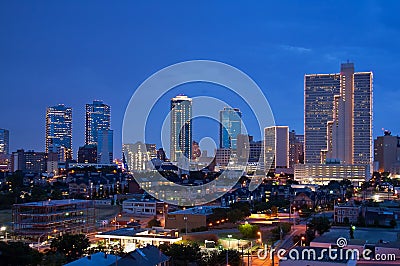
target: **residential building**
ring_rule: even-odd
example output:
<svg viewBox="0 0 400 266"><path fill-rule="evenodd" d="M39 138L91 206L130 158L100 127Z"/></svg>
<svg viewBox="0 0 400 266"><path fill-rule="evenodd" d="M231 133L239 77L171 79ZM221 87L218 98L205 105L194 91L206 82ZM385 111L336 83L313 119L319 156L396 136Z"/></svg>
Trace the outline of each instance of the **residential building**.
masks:
<svg viewBox="0 0 400 266"><path fill-rule="evenodd" d="M264 130L264 163L266 170L274 171L278 168L289 168L289 132L287 126L273 126L271 127L266 127Z"/></svg>
<svg viewBox="0 0 400 266"><path fill-rule="evenodd" d="M234 108L224 107L224 109L220 111L220 148L224 148L229 149L236 150L237 146L237 137L241 132L241 125L242 123L241 118L242 114L238 108Z"/></svg>
<svg viewBox="0 0 400 266"><path fill-rule="evenodd" d="M377 164L378 168L377 171L382 172L390 172L396 174L399 172L395 170L398 169L400 165L400 137L396 136L392 136L390 131L385 131L383 136L378 136L374 141L374 160Z"/></svg>
<svg viewBox="0 0 400 266"><path fill-rule="evenodd" d="M44 152L36 152L32 150L25 151L22 149L12 153L11 160L11 169L13 172L19 170L28 173L34 173L38 174L41 173L45 173L47 170L48 153ZM55 157L50 157L53 158Z"/></svg>
<svg viewBox="0 0 400 266"><path fill-rule="evenodd" d="M113 130L106 129L108 130L99 130L97 133L97 163L100 164L112 164L113 162Z"/></svg>
<svg viewBox="0 0 400 266"><path fill-rule="evenodd" d="M9 154L9 130L5 129L0 129L0 154Z"/></svg>
<svg viewBox="0 0 400 266"><path fill-rule="evenodd" d="M46 201L17 204L13 204L13 222L13 232L20 237L33 238L38 240L38 242L42 241L49 236L53 237L68 233L72 234L87 233L94 229L95 223L95 216L94 201L67 199L65 200L50 200Z"/></svg>
<svg viewBox="0 0 400 266"><path fill-rule="evenodd" d="M337 160L344 164L366 164L371 165L372 159L372 72L355 72L353 63L342 63L340 73L334 74L317 74L305 75L305 111L304 115L305 133L305 163L323 163L326 159Z"/></svg>
<svg viewBox="0 0 400 266"><path fill-rule="evenodd" d="M101 101L96 100L90 104L86 104L86 110L85 133L85 145L92 144L98 144L98 136L100 131L105 130L109 130L111 125L111 109L109 105L105 104Z"/></svg>
<svg viewBox="0 0 400 266"><path fill-rule="evenodd" d="M192 154L192 99L183 95L179 95L171 99L171 103L170 140L170 156L172 162L176 162L182 159L187 159L185 160L190 161Z"/></svg>
<svg viewBox="0 0 400 266"><path fill-rule="evenodd" d="M224 167L225 167L228 165L231 158L232 150L228 148L220 148L216 150L215 160L217 165Z"/></svg>
<svg viewBox="0 0 400 266"><path fill-rule="evenodd" d="M48 107L46 113L46 152L52 152L57 153L59 158L59 162L64 162L68 160L72 159L72 108L68 107L63 104L59 104L59 105Z"/></svg>

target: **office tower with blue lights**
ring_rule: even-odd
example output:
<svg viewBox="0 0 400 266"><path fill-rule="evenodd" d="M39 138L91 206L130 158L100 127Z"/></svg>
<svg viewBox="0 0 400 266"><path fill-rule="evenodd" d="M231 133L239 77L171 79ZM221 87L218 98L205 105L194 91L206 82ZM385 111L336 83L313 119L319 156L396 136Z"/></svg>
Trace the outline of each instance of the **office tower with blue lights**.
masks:
<svg viewBox="0 0 400 266"><path fill-rule="evenodd" d="M48 107L46 113L46 153L52 152L57 153L59 162L64 162L72 158L72 108L68 107L63 104L59 104L59 105Z"/></svg>
<svg viewBox="0 0 400 266"><path fill-rule="evenodd" d="M86 113L85 136L85 145L94 144L98 145L98 136L100 131L105 130L109 130L111 123L111 113L109 105L103 103L103 101L96 100L90 104L86 104Z"/></svg>
<svg viewBox="0 0 400 266"><path fill-rule="evenodd" d="M0 154L9 154L9 130L5 129L0 129Z"/></svg>
<svg viewBox="0 0 400 266"><path fill-rule="evenodd" d="M192 99L183 95L179 95L171 99L170 128L170 156L172 162L176 162L181 158L186 158L190 161L191 160L192 152Z"/></svg>
<svg viewBox="0 0 400 266"><path fill-rule="evenodd" d="M238 108L232 108L224 107L224 109L220 111L220 148L226 148L234 150L238 149L237 148L237 137L241 132L241 118L242 114Z"/></svg>

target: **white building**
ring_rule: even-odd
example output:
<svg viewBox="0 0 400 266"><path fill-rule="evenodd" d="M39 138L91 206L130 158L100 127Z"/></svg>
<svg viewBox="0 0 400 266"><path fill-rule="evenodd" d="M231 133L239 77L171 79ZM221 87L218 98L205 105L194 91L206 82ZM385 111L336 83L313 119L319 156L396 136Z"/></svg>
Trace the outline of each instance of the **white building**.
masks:
<svg viewBox="0 0 400 266"><path fill-rule="evenodd" d="M296 164L294 167L294 179L302 184L311 184L326 185L333 180L341 182L344 178L350 180L354 185L359 186L363 182L369 178L369 165L365 165L359 164L358 165L352 164L347 165L345 164Z"/></svg>
<svg viewBox="0 0 400 266"><path fill-rule="evenodd" d="M157 205L161 205L160 206L161 209L163 206L163 202L159 202L152 200L145 201L147 200L128 199L123 202L123 212L139 215L154 216L157 214Z"/></svg>
<svg viewBox="0 0 400 266"><path fill-rule="evenodd" d="M289 168L289 131L288 126L273 126L271 127L266 127L264 130L264 165L266 170L274 170L277 168ZM270 168L267 167L270 166Z"/></svg>

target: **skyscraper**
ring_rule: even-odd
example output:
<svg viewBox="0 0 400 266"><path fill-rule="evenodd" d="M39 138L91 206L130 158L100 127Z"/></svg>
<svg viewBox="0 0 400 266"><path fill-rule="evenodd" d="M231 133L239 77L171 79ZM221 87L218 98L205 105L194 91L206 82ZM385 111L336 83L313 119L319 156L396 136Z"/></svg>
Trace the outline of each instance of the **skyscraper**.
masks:
<svg viewBox="0 0 400 266"><path fill-rule="evenodd" d="M295 131L293 130L289 132L289 167L293 167L295 164L304 163L304 135L297 135Z"/></svg>
<svg viewBox="0 0 400 266"><path fill-rule="evenodd" d="M86 113L85 136L85 145L92 144L98 144L98 132L105 130L109 130L110 128L111 121L110 106L105 104L101 101L96 100L91 104L86 104Z"/></svg>
<svg viewBox="0 0 400 266"><path fill-rule="evenodd" d="M230 148L236 151L237 147L237 137L241 132L241 111L237 108L232 108L224 107L224 109L220 111L220 148Z"/></svg>
<svg viewBox="0 0 400 266"><path fill-rule="evenodd" d="M100 164L112 164L113 162L113 130L105 129L107 130L99 130L97 133L97 158L98 156L97 163Z"/></svg>
<svg viewBox="0 0 400 266"><path fill-rule="evenodd" d="M305 75L305 163L321 163L328 159L338 160L342 163L347 164L372 164L372 72L354 72L354 63L342 63L340 73L336 74L321 74Z"/></svg>
<svg viewBox="0 0 400 266"><path fill-rule="evenodd" d="M69 159L72 159L72 107L67 107L63 104L59 104L59 105L48 107L46 113L46 153L53 152L58 154L58 159L60 162L64 162Z"/></svg>
<svg viewBox="0 0 400 266"><path fill-rule="evenodd" d="M9 154L9 131L5 129L0 129L0 154Z"/></svg>
<svg viewBox="0 0 400 266"><path fill-rule="evenodd" d="M192 154L192 120L191 122L192 114L192 99L183 95L179 95L171 99L171 105L170 138L170 153L171 161L176 162L179 158L186 157L190 161Z"/></svg>
<svg viewBox="0 0 400 266"><path fill-rule="evenodd" d="M265 170L270 170L268 169L274 170L277 168L289 168L289 131L287 126L273 126L271 127L266 127L264 130L264 160Z"/></svg>

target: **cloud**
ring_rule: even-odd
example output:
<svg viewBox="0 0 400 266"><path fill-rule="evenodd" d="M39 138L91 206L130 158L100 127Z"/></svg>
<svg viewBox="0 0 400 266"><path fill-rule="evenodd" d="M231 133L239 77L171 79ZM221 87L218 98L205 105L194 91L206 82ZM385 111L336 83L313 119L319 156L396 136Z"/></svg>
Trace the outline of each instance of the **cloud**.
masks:
<svg viewBox="0 0 400 266"><path fill-rule="evenodd" d="M280 48L288 51L299 53L308 53L312 51L312 49L298 46L285 45L281 45Z"/></svg>

